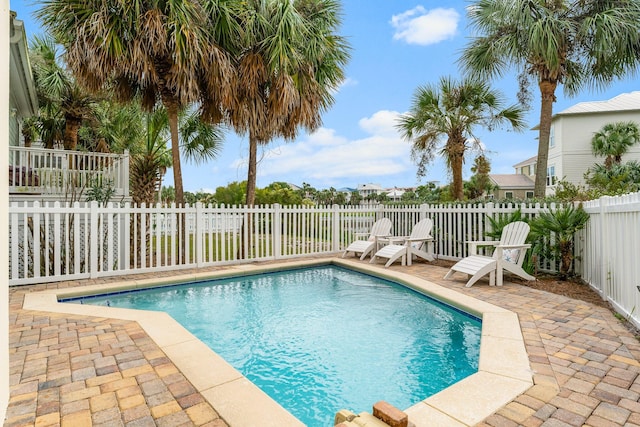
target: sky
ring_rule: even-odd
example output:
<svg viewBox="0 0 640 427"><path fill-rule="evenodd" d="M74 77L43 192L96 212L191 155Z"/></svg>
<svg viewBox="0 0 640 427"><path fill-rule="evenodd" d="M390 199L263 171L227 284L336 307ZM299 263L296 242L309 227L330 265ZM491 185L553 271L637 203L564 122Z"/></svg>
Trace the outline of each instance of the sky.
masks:
<svg viewBox="0 0 640 427"><path fill-rule="evenodd" d="M451 181L442 158L427 166L427 175L419 179L416 174L417 168L410 155L411 143L403 139L396 129L398 115L408 113L416 88L437 83L442 76L462 77L457 57L473 35L467 25L466 9L469 1L344 0L340 33L351 45L351 58L345 69L345 80L335 95L335 103L322 116L322 126L311 134L301 132L295 141L274 140L259 153L257 185L259 189L279 180L301 186L306 182L316 189L335 188L354 188L362 184L377 184L385 188L413 187L431 182L444 185ZM225 134L223 150L216 160L197 165L184 163L182 167L185 191L214 192L217 187L247 179L248 137L236 135L229 129ZM491 174L514 174L514 165L537 154L537 131L529 130L539 123L539 91L534 87L531 91L536 95L526 116L527 130L518 133L504 128L490 132L477 127L476 132L491 163ZM624 80L615 81L603 91L585 89L577 97L567 98L559 86L554 114L580 102L606 100L620 94L640 89L635 77L631 76ZM38 0L12 0L10 6L25 23L28 37L43 33L32 13L39 8ZM517 102L517 77L515 71L492 83L492 87L501 91L509 105ZM465 162L464 179L470 179L474 153L469 153ZM165 178L165 185L172 185L173 177L170 169Z"/></svg>

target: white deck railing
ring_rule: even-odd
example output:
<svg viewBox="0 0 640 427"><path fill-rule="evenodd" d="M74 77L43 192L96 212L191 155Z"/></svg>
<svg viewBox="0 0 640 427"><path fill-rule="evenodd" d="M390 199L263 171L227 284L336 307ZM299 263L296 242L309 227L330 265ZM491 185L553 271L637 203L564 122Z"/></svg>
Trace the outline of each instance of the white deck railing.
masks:
<svg viewBox="0 0 640 427"><path fill-rule="evenodd" d="M427 216L433 220L434 251L437 258L454 260L468 255L466 241L483 239L490 226L487 216L495 218L520 209L525 217L535 216L542 211L554 210L557 206L524 205L442 205L354 207L348 206L314 207L281 206L235 207L194 205L181 208L174 206L135 207L128 204L100 206L96 202L67 205L58 202L47 204L13 202L9 208L9 284L15 285L209 266L339 253L353 240L356 232L366 232L378 218L391 218L393 235L408 235L415 223ZM640 326L640 276L640 192L626 197L604 198L583 204L591 217L585 229L578 233L576 241L576 271L633 323ZM541 259L538 266L553 271L556 264Z"/></svg>
<svg viewBox="0 0 640 427"><path fill-rule="evenodd" d="M26 194L63 195L75 194L94 185L112 185L115 191L115 196L122 196L127 197L129 193L129 154L115 154L71 151L65 150L10 146L9 151L9 192L15 194Z"/></svg>

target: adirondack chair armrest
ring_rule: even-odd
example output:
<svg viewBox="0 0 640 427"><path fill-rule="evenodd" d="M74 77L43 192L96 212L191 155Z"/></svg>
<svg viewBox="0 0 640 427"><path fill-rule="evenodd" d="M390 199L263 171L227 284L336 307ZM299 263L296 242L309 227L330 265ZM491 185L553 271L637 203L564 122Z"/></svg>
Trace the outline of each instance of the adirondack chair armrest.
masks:
<svg viewBox="0 0 640 427"><path fill-rule="evenodd" d="M355 232L354 235L357 241L358 240L366 240L369 238L370 234L369 232Z"/></svg>
<svg viewBox="0 0 640 427"><path fill-rule="evenodd" d="M469 255L477 255L477 250L478 246L497 246L499 243L499 241L467 241L466 243L468 244L469 250Z"/></svg>
<svg viewBox="0 0 640 427"><path fill-rule="evenodd" d="M515 244L513 245L496 245L496 248L509 249L529 248L531 248L531 244Z"/></svg>
<svg viewBox="0 0 640 427"><path fill-rule="evenodd" d="M433 238L432 236L428 236L426 237L412 238L410 237L405 239L405 241L410 242L423 242L433 240Z"/></svg>

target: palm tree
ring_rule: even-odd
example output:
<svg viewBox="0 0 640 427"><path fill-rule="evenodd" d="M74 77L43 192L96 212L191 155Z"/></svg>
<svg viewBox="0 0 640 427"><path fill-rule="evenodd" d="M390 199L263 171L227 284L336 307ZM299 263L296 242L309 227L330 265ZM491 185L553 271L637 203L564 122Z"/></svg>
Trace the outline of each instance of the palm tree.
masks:
<svg viewBox="0 0 640 427"><path fill-rule="evenodd" d="M138 149L132 156L130 176L133 202L138 204L143 203L149 205L155 201L161 177L165 170L171 166L172 157L171 152L167 150L167 144L170 137L168 115L166 109L158 108L152 113L147 113L145 118L144 143L142 150ZM202 122L196 113L183 113L179 115L181 150L186 160L196 163L213 159L219 154L222 146L222 134L219 128Z"/></svg>
<svg viewBox="0 0 640 427"><path fill-rule="evenodd" d="M640 142L640 130L637 123L631 122L618 122L605 124L600 131L596 132L592 140L592 150L595 155L606 157L605 163L605 167L610 170L613 165L620 165L623 156L630 147Z"/></svg>
<svg viewBox="0 0 640 427"><path fill-rule="evenodd" d="M474 130L478 125L492 129L499 124L508 123L515 131L524 129L523 110L514 104L503 109L504 100L500 92L492 89L486 83L471 79L456 81L449 77L442 77L437 85L428 85L418 88L414 94L413 101L409 113L400 116L397 127L406 140L413 141L412 156L418 165L418 176L425 176L427 166L435 157L437 152L445 157L447 165L453 176L452 196L458 200L464 199L462 171L465 154L470 147L481 150L478 138L474 137ZM446 143L441 148L440 143L443 137L447 138Z"/></svg>
<svg viewBox="0 0 640 427"><path fill-rule="evenodd" d="M296 136L300 126L312 132L321 125L320 113L333 103L332 93L343 79L343 68L348 58L348 48L345 40L335 33L339 25L339 2L335 0L294 0L290 1L268 0L252 0L242 3L241 21L244 31L235 50L237 77L235 91L235 103L229 114L230 123L239 134L249 134L249 158L246 201L247 205L253 205L255 201L258 144L266 145L277 136L292 141Z"/></svg>
<svg viewBox="0 0 640 427"><path fill-rule="evenodd" d="M65 150L75 150L78 143L78 131L84 119L92 117L97 99L90 95L79 86L73 77L60 63L59 53L55 41L50 37L39 37L35 36L30 47L30 59L33 65L34 78L40 106L40 113L39 124L41 136L46 147L53 148L56 142L62 139Z"/></svg>
<svg viewBox="0 0 640 427"><path fill-rule="evenodd" d="M159 101L166 108L169 120L176 195L176 202L183 205L184 197L179 146L178 113L189 105L198 103L203 120L214 123L222 120L225 107L231 104L234 75L229 55L219 44L220 40L235 39L237 32L236 20L230 18L229 5L237 2L205 0L177 1L142 0L133 2L117 0L94 1L90 0L44 0L37 16L66 50L66 60L79 82L90 90L96 92L109 87L120 101L130 101L139 95L146 110L151 112Z"/></svg>
<svg viewBox="0 0 640 427"><path fill-rule="evenodd" d="M468 8L470 24L477 32L478 36L472 39L461 56L461 61L472 77L487 78L500 77L513 67L519 71L521 101L530 99L528 88L531 79L538 84L541 96L537 166L534 195L542 198L545 194L548 153L553 103L556 99L555 91L558 85L563 85L565 94L569 96L576 95L584 86L603 87L615 78L635 69L639 60L640 33L637 26L640 21L640 0L605 0L601 1L565 0L545 1L533 0L479 0Z"/></svg>
<svg viewBox="0 0 640 427"><path fill-rule="evenodd" d="M572 270L574 255L574 247L575 233L585 227L590 217L582 207L575 208L573 205L569 205L552 212L544 212L530 221L531 229L530 238L533 243L533 252L540 255L546 259L554 259L558 261L560 267L559 274L561 279L566 279Z"/></svg>

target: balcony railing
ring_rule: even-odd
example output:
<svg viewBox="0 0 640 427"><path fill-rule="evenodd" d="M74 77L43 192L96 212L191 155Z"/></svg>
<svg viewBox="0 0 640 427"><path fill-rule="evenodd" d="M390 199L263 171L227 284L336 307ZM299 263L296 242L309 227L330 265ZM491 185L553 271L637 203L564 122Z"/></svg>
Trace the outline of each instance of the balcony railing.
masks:
<svg viewBox="0 0 640 427"><path fill-rule="evenodd" d="M82 194L84 190L94 186L111 186L115 191L115 196L129 197L129 153L120 154L100 153L11 146L9 150L9 188L10 194L31 194L54 195Z"/></svg>

